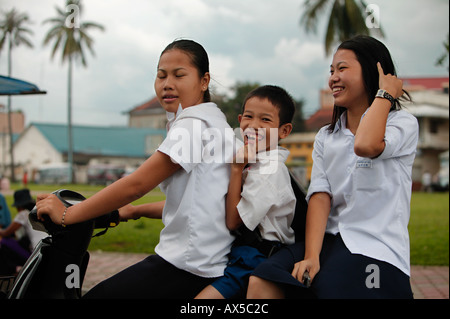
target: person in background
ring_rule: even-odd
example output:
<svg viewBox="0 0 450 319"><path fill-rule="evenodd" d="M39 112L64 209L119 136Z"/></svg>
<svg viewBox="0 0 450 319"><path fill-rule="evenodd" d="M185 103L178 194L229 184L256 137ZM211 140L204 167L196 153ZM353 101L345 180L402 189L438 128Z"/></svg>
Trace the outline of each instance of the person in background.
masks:
<svg viewBox="0 0 450 319"><path fill-rule="evenodd" d="M10 225L11 221L11 215L5 198L0 192L0 228L6 228Z"/></svg>
<svg viewBox="0 0 450 319"><path fill-rule="evenodd" d="M17 266L22 266L30 256L34 248L39 242L42 239L48 236L45 232L33 230L28 218L29 212L34 208L35 203L28 189L16 190L14 194L14 202L12 206L16 207L18 212L9 226L5 228L0 228L0 242L1 258L0 262L3 268L9 268L10 272L16 269Z"/></svg>

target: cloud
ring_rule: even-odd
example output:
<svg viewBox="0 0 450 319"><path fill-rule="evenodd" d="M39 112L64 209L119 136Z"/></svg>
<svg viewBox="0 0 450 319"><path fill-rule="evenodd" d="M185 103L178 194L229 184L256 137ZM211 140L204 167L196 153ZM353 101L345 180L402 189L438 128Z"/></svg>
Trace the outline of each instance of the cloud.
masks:
<svg viewBox="0 0 450 319"><path fill-rule="evenodd" d="M210 66L211 79L211 83L212 91L221 94L230 94L230 87L234 86L236 79L230 74L234 66L234 63L231 57L223 55L217 54L209 54Z"/></svg>
<svg viewBox="0 0 450 319"><path fill-rule="evenodd" d="M302 67L307 66L316 61L323 61L324 55L323 47L321 44L312 42L303 42L302 44L298 38L293 38L289 39L282 37L274 49L275 53L275 58L284 63L290 63L294 65Z"/></svg>
<svg viewBox="0 0 450 319"><path fill-rule="evenodd" d="M82 20L93 21L105 25L105 32L93 30L95 56L87 55L88 69L77 65L74 71L74 119L76 123L107 124L126 124L126 118L122 113L154 96L153 82L160 53L168 43L180 37L193 39L201 43L209 54L213 87L220 93L225 92L239 80L284 86L295 98L305 98L309 110L317 109L319 99L319 90L326 86L331 57L325 57L322 45L326 21L322 18L318 35L306 35L299 25L299 19L302 13L302 1L282 0L277 1L265 0L151 0L85 0ZM434 67L435 60L443 48L442 42L448 29L448 0L430 0L425 7L422 0L373 0L380 8L381 23L387 35L385 42L398 66L399 73L406 76L446 75L446 69ZM52 62L50 56L51 46L42 48L42 40L51 25L42 25L43 20L56 15L55 5L62 7L65 3L60 0L1 0L1 11L7 11L14 7L29 14L32 23L34 50L19 46L13 54L13 75L35 83L48 92L46 96L13 98L13 109L24 109L27 123L34 121L64 122L66 117L67 81L67 65L60 64L60 52ZM6 51L0 52L0 74L6 74ZM0 103L7 103L3 96Z"/></svg>

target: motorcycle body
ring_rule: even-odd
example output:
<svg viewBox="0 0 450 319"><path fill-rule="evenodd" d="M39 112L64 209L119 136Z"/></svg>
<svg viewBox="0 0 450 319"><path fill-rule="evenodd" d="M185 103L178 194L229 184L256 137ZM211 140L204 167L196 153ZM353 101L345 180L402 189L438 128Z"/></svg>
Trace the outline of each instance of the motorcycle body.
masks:
<svg viewBox="0 0 450 319"><path fill-rule="evenodd" d="M109 227L115 227L119 222L119 213L115 211L95 219L65 227L55 224L48 218L43 221L37 220L37 212L36 207L29 214L30 223L35 230L48 232L49 236L41 240L17 276L13 286L7 297L9 299L77 299L81 297L81 290L89 259L89 254L87 250L95 229L106 229L97 235L104 234ZM53 192L66 207L77 204L86 198L80 194L69 190L60 190Z"/></svg>

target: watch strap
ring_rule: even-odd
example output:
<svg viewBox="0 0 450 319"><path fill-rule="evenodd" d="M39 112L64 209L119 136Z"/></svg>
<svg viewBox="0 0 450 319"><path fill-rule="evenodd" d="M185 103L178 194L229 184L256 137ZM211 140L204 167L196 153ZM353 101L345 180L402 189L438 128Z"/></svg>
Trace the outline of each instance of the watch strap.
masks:
<svg viewBox="0 0 450 319"><path fill-rule="evenodd" d="M377 92L376 97L383 98L389 100L391 102L391 106L393 106L395 102L395 100L386 90L380 89Z"/></svg>

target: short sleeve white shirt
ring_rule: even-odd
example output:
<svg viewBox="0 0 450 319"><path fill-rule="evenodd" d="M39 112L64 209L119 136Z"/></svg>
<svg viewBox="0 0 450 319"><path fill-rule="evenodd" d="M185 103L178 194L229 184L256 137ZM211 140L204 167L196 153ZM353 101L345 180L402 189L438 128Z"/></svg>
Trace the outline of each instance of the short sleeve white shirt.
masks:
<svg viewBox="0 0 450 319"><path fill-rule="evenodd" d="M29 211L27 210L22 210L15 216L14 221L15 222L19 224L24 228L25 232L28 237L30 241L30 249L34 249L41 239L42 239L49 236L46 232L38 231L33 229L30 222L29 221Z"/></svg>
<svg viewBox="0 0 450 319"><path fill-rule="evenodd" d="M293 191L288 170L285 163L290 151L279 146L278 149L268 152L258 153L256 159L255 163L251 163L243 172L243 189L241 195L241 199L237 207L240 217L247 228L253 231L257 226L263 239L274 241L279 241L285 244L291 244L295 242L295 237L293 229L291 227L295 212L296 198Z"/></svg>
<svg viewBox="0 0 450 319"><path fill-rule="evenodd" d="M410 215L410 205L412 181L411 175L418 139L418 126L417 119L406 111L390 111L387 120L385 138L385 148L381 155L374 159L359 157L354 153L354 136L346 127L346 112L343 113L332 134L328 132L327 127L323 127L316 135L313 154L313 166L310 186L308 190L307 201L315 192L327 192L332 198L332 204L326 231L333 234L340 233L345 244L352 253L363 255L390 263L408 275L410 274L410 255L409 236L407 227Z"/></svg>
<svg viewBox="0 0 450 319"><path fill-rule="evenodd" d="M230 161L233 155L235 139L234 133L227 123L225 116L214 103L205 103L183 109L180 108L175 117L170 121L167 136L158 149L158 151L170 156L173 161L179 164L182 168L162 183L160 187L166 195L166 201L162 217L164 227L160 235L160 241L154 251L168 262L179 268L203 277L216 277L221 276L228 261L227 257L233 238L226 226L225 219L225 198L228 189L230 170Z"/></svg>

